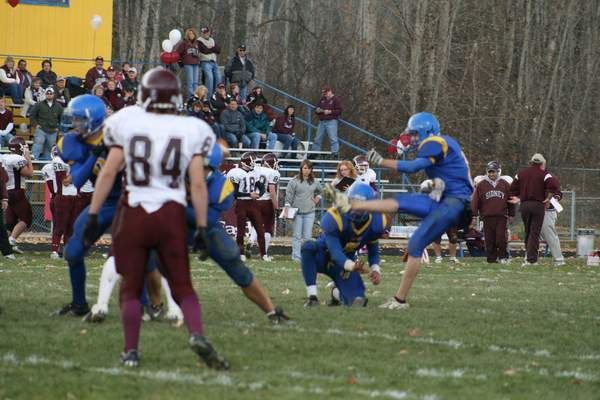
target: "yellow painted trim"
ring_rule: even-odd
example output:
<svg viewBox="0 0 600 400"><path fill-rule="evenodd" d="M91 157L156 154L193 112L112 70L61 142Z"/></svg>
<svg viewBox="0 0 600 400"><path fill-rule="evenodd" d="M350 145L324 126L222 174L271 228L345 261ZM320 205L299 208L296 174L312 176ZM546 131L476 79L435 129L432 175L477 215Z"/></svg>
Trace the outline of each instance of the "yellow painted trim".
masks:
<svg viewBox="0 0 600 400"><path fill-rule="evenodd" d="M443 138L439 136L430 136L424 140L419 146L419 150L424 145L429 142L435 142L439 143L442 147L442 149L444 156L446 156L448 152L448 145L444 138Z"/></svg>
<svg viewBox="0 0 600 400"><path fill-rule="evenodd" d="M220 196L219 200L219 204L223 202L234 190L234 186L230 180L226 179L223 185Z"/></svg>
<svg viewBox="0 0 600 400"><path fill-rule="evenodd" d="M336 223L340 232L343 230L343 223L342 218L337 208L332 208L327 209L327 213L330 214Z"/></svg>
<svg viewBox="0 0 600 400"><path fill-rule="evenodd" d="M372 220L372 214L369 213L369 216L367 222L363 224L362 229L361 227L358 231L355 227L353 222L352 224L352 228L355 234L358 235L362 235L370 225Z"/></svg>

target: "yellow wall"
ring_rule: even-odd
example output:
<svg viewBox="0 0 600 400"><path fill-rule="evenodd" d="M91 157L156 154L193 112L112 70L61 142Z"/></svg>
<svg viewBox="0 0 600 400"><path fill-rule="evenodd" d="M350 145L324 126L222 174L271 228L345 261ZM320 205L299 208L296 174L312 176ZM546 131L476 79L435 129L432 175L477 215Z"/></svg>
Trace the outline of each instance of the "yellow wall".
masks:
<svg viewBox="0 0 600 400"><path fill-rule="evenodd" d="M112 36L113 0L70 0L70 7L59 7L26 5L20 4L13 9L5 0L0 0L0 27L2 27L0 37L0 65L4 64L6 54L15 56L15 62L22 58L28 60L28 69L34 76L41 68L42 58L52 58L53 70L59 75L84 77L87 70L93 66L93 60L98 54L105 58L105 68L111 60ZM101 15L103 24L95 32L89 23L93 15ZM84 59L82 60L61 60L60 58Z"/></svg>

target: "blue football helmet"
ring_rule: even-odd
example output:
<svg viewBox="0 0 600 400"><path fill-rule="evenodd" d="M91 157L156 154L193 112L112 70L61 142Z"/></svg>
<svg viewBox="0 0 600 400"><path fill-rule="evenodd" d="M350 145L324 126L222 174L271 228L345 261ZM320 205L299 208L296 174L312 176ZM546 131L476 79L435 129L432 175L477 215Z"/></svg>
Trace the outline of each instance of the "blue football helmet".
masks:
<svg viewBox="0 0 600 400"><path fill-rule="evenodd" d="M437 119L433 114L426 112L419 112L421 113L413 114L409 119L407 125L406 132L411 135L411 142L412 146L418 146L418 144L422 142L431 135L440 135L440 125Z"/></svg>
<svg viewBox="0 0 600 400"><path fill-rule="evenodd" d="M70 101L64 113L61 122L62 127L68 127L83 138L87 138L100 130L107 115L105 103L98 97L90 94L85 94L76 97Z"/></svg>
<svg viewBox="0 0 600 400"><path fill-rule="evenodd" d="M347 194L349 200L353 200L366 201L375 199L375 193L371 186L363 182L355 181L349 188ZM362 223L366 221L368 217L368 212L362 211L355 211L353 210L349 212L350 219L354 222Z"/></svg>

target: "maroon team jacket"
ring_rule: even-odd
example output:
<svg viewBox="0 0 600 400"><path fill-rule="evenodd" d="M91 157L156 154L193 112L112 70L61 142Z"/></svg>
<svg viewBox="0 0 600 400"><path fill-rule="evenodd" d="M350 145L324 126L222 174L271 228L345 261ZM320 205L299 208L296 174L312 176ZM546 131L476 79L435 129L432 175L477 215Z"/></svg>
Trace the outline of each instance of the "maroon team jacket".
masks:
<svg viewBox="0 0 600 400"><path fill-rule="evenodd" d="M514 216L514 207L507 202L510 185L505 179L498 179L494 182L487 177L478 183L472 196L471 206L473 215L475 216L479 215L484 218L487 217L504 217L509 215Z"/></svg>

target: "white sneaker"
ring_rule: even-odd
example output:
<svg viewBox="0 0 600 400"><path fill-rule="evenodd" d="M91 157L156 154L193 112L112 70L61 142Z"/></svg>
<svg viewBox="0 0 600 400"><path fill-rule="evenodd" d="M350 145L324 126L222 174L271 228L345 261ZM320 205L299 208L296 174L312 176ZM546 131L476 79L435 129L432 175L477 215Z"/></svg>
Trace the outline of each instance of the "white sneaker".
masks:
<svg viewBox="0 0 600 400"><path fill-rule="evenodd" d="M5 259L16 260L16 256L15 255L11 253L12 254L8 254L3 257L7 258Z"/></svg>
<svg viewBox="0 0 600 400"><path fill-rule="evenodd" d="M505 264L505 265L510 263L510 260L506 258L501 258L499 261L500 264Z"/></svg>
<svg viewBox="0 0 600 400"><path fill-rule="evenodd" d="M270 256L265 254L265 255L262 256L262 260L266 262L272 262L273 260L274 259Z"/></svg>
<svg viewBox="0 0 600 400"><path fill-rule="evenodd" d="M564 258L563 260L555 260L554 262L554 266L564 266L565 264Z"/></svg>
<svg viewBox="0 0 600 400"><path fill-rule="evenodd" d="M438 264L442 263L443 259L441 256L436 256L435 260L433 261L437 264Z"/></svg>
<svg viewBox="0 0 600 400"><path fill-rule="evenodd" d="M521 267L533 266L537 266L538 264L537 262L533 263L531 263L526 260L521 264Z"/></svg>
<svg viewBox="0 0 600 400"><path fill-rule="evenodd" d="M394 310L405 310L409 308L409 304L407 303L400 303L393 297L392 297L384 303L380 305L379 304L379 308Z"/></svg>
<svg viewBox="0 0 600 400"><path fill-rule="evenodd" d="M51 251L50 258L54 260L60 259L60 255L55 251L53 251L52 253Z"/></svg>
<svg viewBox="0 0 600 400"><path fill-rule="evenodd" d="M450 263L458 264L462 264L461 263L458 259L457 257L450 257L449 260Z"/></svg>
<svg viewBox="0 0 600 400"><path fill-rule="evenodd" d="M11 246L13 251L18 254L23 254L24 252L17 246L17 242L15 238L9 237L9 243Z"/></svg>
<svg viewBox="0 0 600 400"><path fill-rule="evenodd" d="M246 262L247 259L245 255L243 253L242 255L241 253L240 258L242 262Z"/></svg>

